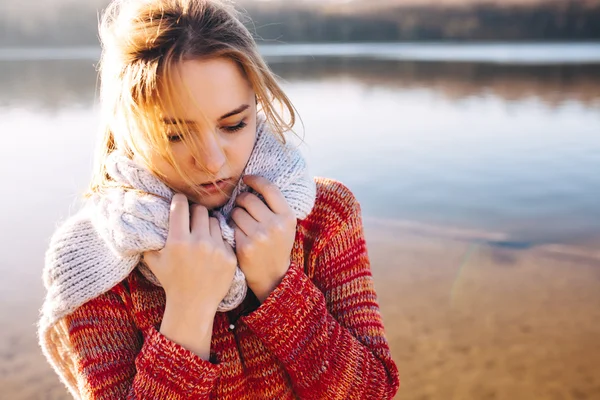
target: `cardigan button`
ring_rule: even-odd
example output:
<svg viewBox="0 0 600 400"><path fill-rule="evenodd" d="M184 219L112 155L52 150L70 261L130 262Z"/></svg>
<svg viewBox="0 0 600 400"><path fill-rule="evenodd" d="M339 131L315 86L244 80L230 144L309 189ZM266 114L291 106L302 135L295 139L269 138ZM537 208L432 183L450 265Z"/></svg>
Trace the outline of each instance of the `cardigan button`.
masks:
<svg viewBox="0 0 600 400"><path fill-rule="evenodd" d="M234 324L230 324L229 327L230 330L234 330L235 329L235 325Z"/></svg>

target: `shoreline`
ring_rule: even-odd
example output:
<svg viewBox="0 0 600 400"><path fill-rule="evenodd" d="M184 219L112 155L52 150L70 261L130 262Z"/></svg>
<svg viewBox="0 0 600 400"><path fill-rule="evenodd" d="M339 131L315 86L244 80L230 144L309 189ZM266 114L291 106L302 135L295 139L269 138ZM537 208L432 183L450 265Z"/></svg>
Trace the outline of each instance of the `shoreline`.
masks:
<svg viewBox="0 0 600 400"><path fill-rule="evenodd" d="M501 249L524 250L534 250L550 256L563 257L573 257L585 261L600 263L600 236L590 235L584 243L568 243L562 242L525 240L514 238L508 233L488 230L447 226L423 223L415 221L398 219L387 219L375 217L363 217L365 228L389 230L397 230L427 239L442 239L460 242L467 242L478 245L488 246Z"/></svg>
<svg viewBox="0 0 600 400"><path fill-rule="evenodd" d="M300 57L323 58L351 58L417 62L449 62L518 65L593 65L600 64L600 40L581 41L489 41L407 41L385 42L314 42L275 44L259 44L260 53L270 62L296 59ZM66 46L10 46L0 47L0 62L20 61L99 60L101 49L99 45Z"/></svg>

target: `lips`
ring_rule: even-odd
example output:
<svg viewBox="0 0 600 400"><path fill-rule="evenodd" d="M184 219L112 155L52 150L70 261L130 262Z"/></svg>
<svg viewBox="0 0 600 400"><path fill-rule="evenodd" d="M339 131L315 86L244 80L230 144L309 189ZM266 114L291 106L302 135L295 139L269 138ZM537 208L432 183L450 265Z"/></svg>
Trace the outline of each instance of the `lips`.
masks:
<svg viewBox="0 0 600 400"><path fill-rule="evenodd" d="M198 186L205 187L209 187L214 185L215 184L219 184L226 181L230 180L230 178L225 178L227 179L220 179L213 182L209 182L202 184L201 184Z"/></svg>
<svg viewBox="0 0 600 400"><path fill-rule="evenodd" d="M212 193L225 191L233 185L232 178L227 178L229 179L223 179L215 181L214 183L212 182L199 185L199 188L205 192Z"/></svg>

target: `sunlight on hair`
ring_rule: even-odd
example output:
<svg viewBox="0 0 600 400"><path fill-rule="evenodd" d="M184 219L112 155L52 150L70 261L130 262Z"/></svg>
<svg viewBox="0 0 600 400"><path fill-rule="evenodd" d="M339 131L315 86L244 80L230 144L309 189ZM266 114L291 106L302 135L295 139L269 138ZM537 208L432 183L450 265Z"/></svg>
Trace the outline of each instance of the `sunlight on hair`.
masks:
<svg viewBox="0 0 600 400"><path fill-rule="evenodd" d="M178 72L176 66L183 61L208 59L221 57L231 59L238 65L255 92L259 111L264 114L274 133L285 143L285 132L292 131L296 121L296 110L260 54L254 38L242 22L243 14L236 11L231 2L216 0L118 0L111 3L105 11L100 24L100 37L102 45L102 54L99 68L101 85L100 96L102 112L101 141L97 151L92 181L87 197L112 185L103 166L107 157L114 150L121 150L130 157L138 156L152 172L157 173L148 156L150 150L157 152L176 169L191 187L193 182L174 156L170 148L163 120L166 110L177 108L173 87ZM183 142L197 160L201 159L200 146L191 135L184 135ZM189 127L176 122L177 130L190 134Z"/></svg>

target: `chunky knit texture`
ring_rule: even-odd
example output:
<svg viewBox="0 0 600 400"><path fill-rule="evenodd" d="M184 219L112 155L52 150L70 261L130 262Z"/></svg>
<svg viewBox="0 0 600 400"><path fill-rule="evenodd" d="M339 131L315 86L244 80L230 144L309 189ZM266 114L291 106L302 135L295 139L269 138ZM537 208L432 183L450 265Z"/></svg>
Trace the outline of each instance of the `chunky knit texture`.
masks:
<svg viewBox="0 0 600 400"><path fill-rule="evenodd" d="M42 347L45 351L49 330L56 321L85 302L105 292L122 280L139 264L141 254L146 251L162 249L166 243L170 205L174 192L159 179L142 166L117 151L112 153L107 159L106 168L108 175L117 183L116 187L94 196L86 208L63 224L54 234L47 253L43 277L47 292L39 323L39 335ZM289 142L284 144L272 133L264 116L260 113L257 117L257 138L249 160L244 170L244 175L256 174L267 178L279 188L298 218L305 218L313 207L315 198L315 183L308 173L305 161L298 149ZM251 189L240 180L229 201L212 214L219 219L224 239L235 248L234 229L227 224L238 194ZM238 306L245 298L247 287L244 275L238 266L228 293L219 305L219 311L228 311ZM140 271L153 283L160 286L159 282L149 269L141 264Z"/></svg>
<svg viewBox="0 0 600 400"><path fill-rule="evenodd" d="M137 267L128 277L105 293L87 302L57 323L53 344L62 350L62 379L76 398L89 399L325 399L388 399L394 396L399 387L398 372L392 359L384 331L373 283L363 230L359 205L350 191L339 182L317 177L317 196L314 210L304 219L299 221L289 270L280 284L261 305L251 291L242 304L232 311L217 313L214 321L210 361L206 361L159 333L165 306L165 291L148 281Z"/></svg>

